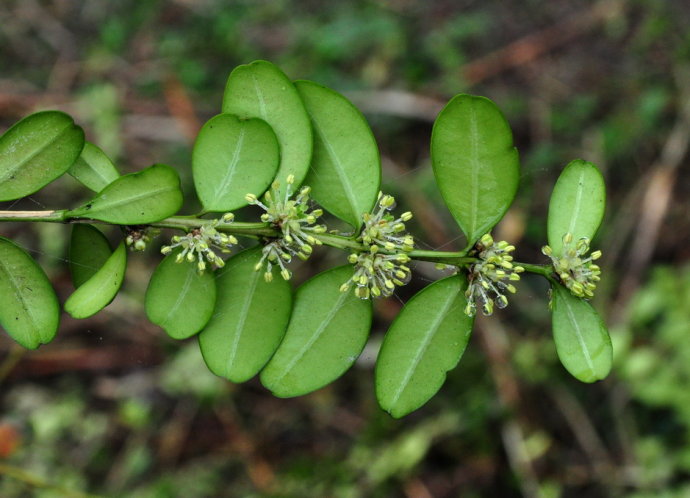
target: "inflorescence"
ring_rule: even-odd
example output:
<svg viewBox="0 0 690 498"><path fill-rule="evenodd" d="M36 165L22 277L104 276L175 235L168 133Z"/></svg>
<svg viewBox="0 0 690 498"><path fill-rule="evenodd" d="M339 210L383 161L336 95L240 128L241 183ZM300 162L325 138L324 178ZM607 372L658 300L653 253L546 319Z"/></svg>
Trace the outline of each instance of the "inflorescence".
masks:
<svg viewBox="0 0 690 498"><path fill-rule="evenodd" d="M261 216L262 221L270 224L281 233L281 237L269 242L263 247L261 259L254 268L257 272L265 265L264 279L268 282L273 278L272 269L274 265L280 266L280 274L286 280L291 279L292 273L285 266L296 256L305 261L312 254L313 246L323 244L312 235L322 233L327 230L326 225L317 225L316 221L324 212L320 209L314 209L310 211L309 201L310 187L306 186L302 187L293 200L292 186L294 182L294 176L290 174L287 178L287 187L282 197L279 191L279 184L276 180L272 185L272 189L264 194L262 203L255 194L246 194L245 199L251 204L257 205L265 211Z"/></svg>
<svg viewBox="0 0 690 498"><path fill-rule="evenodd" d="M367 213L363 215L364 226L356 241L360 242L367 250L362 252L354 252L349 256L348 261L355 265L354 275L341 286L340 290L345 293L355 284L355 295L363 300L372 297L388 297L392 294L396 286L402 286L409 282L411 275L411 270L406 264L411 260L407 253L414 249L414 238L405 232L405 222L409 221L413 215L409 211L396 218L389 213L395 206L395 201L393 197L379 192L377 207L373 213Z"/></svg>
<svg viewBox="0 0 690 498"><path fill-rule="evenodd" d="M160 230L151 227L141 226L125 226L126 234L125 243L130 250L140 252L145 250L149 242L160 233Z"/></svg>
<svg viewBox="0 0 690 498"><path fill-rule="evenodd" d="M589 257L585 257L590 249L589 238L582 238L574 243L573 236L570 232L563 236L563 256L555 256L551 247L547 245L542 248L542 252L551 259L554 269L560 280L570 291L574 295L581 298L592 298L597 283L600 279L601 272L600 267L592 262L601 257L602 253L598 250L591 253Z"/></svg>
<svg viewBox="0 0 690 498"><path fill-rule="evenodd" d="M515 294L516 288L510 282L520 280L520 273L524 272L524 267L512 264L513 258L510 253L516 248L505 241L495 242L490 234L484 234L476 245L476 255L479 260L469 266L469 284L465 294L467 298L467 304L464 312L469 316L475 316L478 304L485 315L492 315L495 305L499 308L505 308L508 304L508 299L504 291Z"/></svg>
<svg viewBox="0 0 690 498"><path fill-rule="evenodd" d="M231 213L226 213L220 218L194 229L184 236L173 236L171 240L172 244L161 248L161 253L167 255L177 248L183 248L176 256L176 262L180 263L184 261L197 263L198 272L203 272L209 262L219 268L224 266L224 260L215 252L215 248L224 254L230 253L230 248L238 242L234 236L219 232L216 228L220 222L232 222L235 216Z"/></svg>

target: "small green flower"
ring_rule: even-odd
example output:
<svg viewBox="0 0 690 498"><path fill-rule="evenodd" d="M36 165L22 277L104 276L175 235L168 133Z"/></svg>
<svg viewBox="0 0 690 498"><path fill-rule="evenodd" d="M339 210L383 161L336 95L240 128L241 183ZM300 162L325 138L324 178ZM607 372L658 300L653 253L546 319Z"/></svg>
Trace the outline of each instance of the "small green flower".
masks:
<svg viewBox="0 0 690 498"><path fill-rule="evenodd" d="M361 243L368 251L352 253L347 260L355 266L355 271L353 276L341 286L340 291L347 292L354 284L356 296L362 299L368 299L372 297L389 297L397 286L407 285L411 277L411 269L406 265L411 259L406 253L414 249L414 240L412 236L405 233L405 223L414 217L409 211L396 218L389 213L395 206L395 201L393 197L379 192L377 207L373 213L367 213L363 215L364 226L356 241Z"/></svg>
<svg viewBox="0 0 690 498"><path fill-rule="evenodd" d="M309 201L310 187L306 186L302 187L293 199L292 187L294 180L294 175L288 175L287 180L287 187L282 199L278 191L279 185L277 181L272 184L271 191L265 193L262 202L253 194L246 194L245 199L251 204L258 205L266 212L260 216L262 221L268 223L281 232L281 237L267 243L262 250L262 257L255 267L256 272L265 266L264 278L267 282L273 279L272 269L274 265L279 266L281 276L286 280L291 279L292 273L284 266L291 262L294 255L305 261L313 252L313 246L323 244L312 235L323 233L327 230L325 225L316 225L316 221L324 212L320 209L314 209L310 211Z"/></svg>
<svg viewBox="0 0 690 498"><path fill-rule="evenodd" d="M524 267L512 264L513 258L510 253L516 250L514 246L505 241L495 243L490 234L486 234L479 239L474 251L479 261L469 266L469 284L465 294L468 301L464 312L469 316L475 316L478 304L485 315L492 315L495 306L502 309L508 305L508 299L504 291L515 294L516 288L511 282L520 281L520 273L524 272Z"/></svg>
<svg viewBox="0 0 690 498"><path fill-rule="evenodd" d="M219 223L223 222L227 223L234 221L234 214L226 213L222 217L193 230L183 236L173 236L171 240L172 244L161 247L161 253L167 255L177 248L182 248L181 252L176 256L176 262L180 263L184 261L196 263L198 271L203 272L207 266L207 262L219 268L223 267L226 262L216 253L214 248L225 254L230 253L230 248L239 242L234 236L219 232L216 228Z"/></svg>
<svg viewBox="0 0 690 498"><path fill-rule="evenodd" d="M601 268L593 262L601 257L602 252L598 250L593 252L587 258L586 256L590 249L590 242L588 238L580 238L575 244L571 233L566 233L563 238L563 256L555 256L551 247L547 245L542 248L542 253L551 259L555 272L561 281L570 291L575 296L588 299L593 297L593 293L600 278Z"/></svg>
<svg viewBox="0 0 690 498"><path fill-rule="evenodd" d="M160 230L154 228L142 226L125 226L126 234L125 242L128 248L133 251L144 251L151 239L159 235Z"/></svg>

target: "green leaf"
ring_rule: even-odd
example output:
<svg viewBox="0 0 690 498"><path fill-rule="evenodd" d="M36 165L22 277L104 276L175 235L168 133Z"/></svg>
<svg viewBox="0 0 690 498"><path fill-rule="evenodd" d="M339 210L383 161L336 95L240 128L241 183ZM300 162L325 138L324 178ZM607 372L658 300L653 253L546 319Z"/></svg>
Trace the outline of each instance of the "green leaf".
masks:
<svg viewBox="0 0 690 498"><path fill-rule="evenodd" d="M101 149L90 142L86 142L80 156L74 164L69 168L68 173L88 188L96 192L99 192L108 185L120 177L120 175L113 163Z"/></svg>
<svg viewBox="0 0 690 498"><path fill-rule="evenodd" d="M246 65L241 65L234 69L227 80L222 107L222 112L236 115L242 118L259 118L267 122L272 128L279 142L281 159L276 179L280 182L281 188L285 188L288 175L292 174L295 178L295 186L301 184L308 171L312 153L312 131L308 115L294 85L278 67L269 62L259 60Z"/></svg>
<svg viewBox="0 0 690 498"><path fill-rule="evenodd" d="M255 271L254 268L261 258L261 247L256 247L244 251L231 258L220 272L217 280L218 296L214 315L199 336L199 343L202 355L209 369L215 374L237 383L245 381L255 376L264 366L274 353L285 333L292 307L292 290L290 284L281 278L276 278L271 282L265 282L262 271Z"/></svg>
<svg viewBox="0 0 690 498"><path fill-rule="evenodd" d="M117 294L123 282L127 258L125 245L123 241L107 260L103 266L87 281L80 286L65 302L64 309L73 317L79 319L86 318L95 314L109 304Z"/></svg>
<svg viewBox="0 0 690 498"><path fill-rule="evenodd" d="M280 160L280 152L278 142L272 129L267 123L259 119L241 120L232 114L220 114L209 120L202 128L198 135L193 149L192 162L194 181L197 193L206 211L228 211L237 209L248 204L244 197L248 192L258 196L263 193L275 177Z"/></svg>
<svg viewBox="0 0 690 498"><path fill-rule="evenodd" d="M152 223L173 215L181 208L183 197L180 187L180 180L176 171L167 165L157 164L138 172L122 176L106 187L91 200L83 206L67 213L68 218L88 218L116 224L129 225Z"/></svg>
<svg viewBox="0 0 690 498"><path fill-rule="evenodd" d="M358 229L362 223L362 214L372 211L380 187L381 169L379 152L374 136L365 118L359 110L342 95L326 87L310 81L297 81L295 84L310 117L314 133L314 149L310 171L304 182L312 188L312 197L328 211Z"/></svg>
<svg viewBox="0 0 690 498"><path fill-rule="evenodd" d="M345 265L322 273L305 282L296 292L294 307L284 339L260 376L262 384L279 397L290 397L302 395L323 387L336 379L349 369L361 352L367 340L371 326L372 306L370 301L359 299L351 292L340 292L339 287L353 276L353 266Z"/></svg>
<svg viewBox="0 0 690 498"><path fill-rule="evenodd" d="M60 315L58 299L46 275L37 263L22 249L8 239L0 237L0 324L13 339L25 348L34 349L53 340L58 328Z"/></svg>
<svg viewBox="0 0 690 498"><path fill-rule="evenodd" d="M446 373L456 366L463 354L470 337L474 319L463 313L467 303L464 292L467 287L467 281L464 275L456 275L433 283L414 296L405 306L391 326L384 339L377 361L375 374L377 398L381 407L395 417L401 417L419 408L437 392L445 381Z"/></svg>
<svg viewBox="0 0 690 498"><path fill-rule="evenodd" d="M176 251L165 257L158 266L152 276L146 292L145 303L145 309L149 320L163 328L169 336L175 339L185 339L198 333L207 323L212 315L216 300L216 283L214 274L209 271L198 273L196 264L185 261L177 263L176 258L180 251Z"/></svg>
<svg viewBox="0 0 690 498"><path fill-rule="evenodd" d="M433 128L431 143L432 166L440 191L451 213L467 237L469 248L484 234L489 232L501 219L511 204L517 191L520 173L518 152L514 147L510 126L496 105L487 98L462 94L456 96L446 105L437 118Z"/></svg>
<svg viewBox="0 0 690 498"><path fill-rule="evenodd" d="M574 377L583 382L592 382L605 378L611 369L613 352L610 338L606 327L599 315L588 302L572 295L568 289L555 283L552 287L552 311L553 333L557 351L560 360L563 365Z"/></svg>
<svg viewBox="0 0 690 498"><path fill-rule="evenodd" d="M14 125L0 137L0 201L14 200L32 194L65 173L78 158L84 145L84 133L67 114L57 111L45 111L30 115Z"/></svg>
<svg viewBox="0 0 690 498"><path fill-rule="evenodd" d="M108 241L101 231L91 225L81 223L73 225L70 244L69 257L69 264L72 281L75 287L78 288L96 274L112 254L112 250Z"/></svg>
<svg viewBox="0 0 690 498"><path fill-rule="evenodd" d="M597 232L604 215L606 194L604 180L601 174L595 165L589 162L577 159L569 163L560 175L554 187L550 200L548 216L548 242L555 255L562 255L563 244L562 239L566 233L571 233L575 241L585 237L591 240Z"/></svg>

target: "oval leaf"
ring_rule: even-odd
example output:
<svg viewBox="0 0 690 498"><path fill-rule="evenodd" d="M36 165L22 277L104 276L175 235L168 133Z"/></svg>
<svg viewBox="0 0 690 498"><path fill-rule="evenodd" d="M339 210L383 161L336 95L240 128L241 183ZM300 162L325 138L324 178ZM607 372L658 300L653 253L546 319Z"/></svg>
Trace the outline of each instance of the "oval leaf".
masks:
<svg viewBox="0 0 690 498"><path fill-rule="evenodd" d="M604 215L606 194L604 179L596 166L589 162L577 159L569 163L560 175L555 185L550 200L548 216L548 242L555 255L562 255L563 245L563 236L567 233L571 233L576 241L584 237L592 239L598 230Z"/></svg>
<svg viewBox="0 0 690 498"><path fill-rule="evenodd" d="M112 250L107 239L100 230L93 226L85 224L74 224L72 230L69 254L69 264L72 281L75 287L78 288L96 274L112 254Z"/></svg>
<svg viewBox="0 0 690 498"><path fill-rule="evenodd" d="M564 367L576 378L581 381L590 383L605 378L611 369L612 361L612 344L606 327L599 315L588 302L572 295L568 289L556 283L552 288L552 311L553 333L557 351L560 360Z"/></svg>
<svg viewBox="0 0 690 498"><path fill-rule="evenodd" d="M262 272L253 270L261 257L261 248L257 247L242 252L228 260L217 279L218 295L214 315L199 336L199 343L202 355L209 369L215 374L235 382L243 382L255 376L264 366L274 353L285 333L292 307L292 290L289 282L277 277L271 282L265 282Z"/></svg>
<svg viewBox="0 0 690 498"><path fill-rule="evenodd" d="M71 117L59 111L45 111L30 115L17 123L0 137L0 201L14 200L34 193L66 172L78 158L84 145L84 132L79 126L75 125Z"/></svg>
<svg viewBox="0 0 690 498"><path fill-rule="evenodd" d="M489 232L501 219L514 199L519 184L519 156L514 146L510 126L496 105L487 98L461 94L455 97L445 106L434 123L431 141L431 155L434 174L443 198L451 213L467 237L469 248L484 234Z"/></svg>
<svg viewBox="0 0 690 498"><path fill-rule="evenodd" d="M362 214L372 211L380 186L381 166L378 148L372 132L365 118L359 110L343 96L332 90L316 83L308 81L297 81L295 84L310 117L314 133L314 149L310 171L304 182L312 188L312 197L328 211L358 229L362 223Z"/></svg>
<svg viewBox="0 0 690 498"><path fill-rule="evenodd" d="M99 192L108 185L117 179L120 175L113 163L100 148L90 142L86 142L80 156L74 164L69 168L68 173L88 188L96 192Z"/></svg>
<svg viewBox="0 0 690 498"><path fill-rule="evenodd" d="M261 373L261 383L279 397L290 397L302 395L323 387L336 379L349 369L361 352L367 340L371 326L372 306L370 301L358 299L352 292L340 292L339 287L353 276L353 266L346 265L321 273L303 284L296 292L294 307L284 339L275 354Z"/></svg>
<svg viewBox="0 0 690 498"><path fill-rule="evenodd" d="M221 114L209 120L202 128L198 135L193 149L192 162L194 181L197 192L203 206L208 211L228 211L240 208L248 204L244 197L248 193L253 193L258 196L265 191L275 177L280 159L279 145L272 129L267 123L259 119L241 120L232 114Z"/></svg>
<svg viewBox="0 0 690 498"><path fill-rule="evenodd" d="M78 288L65 302L64 309L73 317L79 319L86 318L95 314L109 304L117 294L122 284L126 268L126 248L123 241L98 271L87 281Z"/></svg>
<svg viewBox="0 0 690 498"><path fill-rule="evenodd" d="M129 225L152 223L173 215L180 209L183 201L179 176L173 168L161 164L157 164L138 172L122 176L106 187L90 201L83 206L67 213L68 218L88 218L116 224Z"/></svg>
<svg viewBox="0 0 690 498"><path fill-rule="evenodd" d="M247 65L241 65L234 69L227 80L222 107L222 112L236 115L242 118L259 118L267 122L276 134L280 147L280 164L276 178L281 183L281 188L285 188L287 175L294 174L296 187L302 182L308 171L312 153L312 131L308 115L294 85L278 67L267 61L256 61Z"/></svg>
<svg viewBox="0 0 690 498"><path fill-rule="evenodd" d="M146 314L151 322L160 326L174 339L184 339L195 335L204 327L211 317L216 301L216 289L215 276L209 271L199 273L195 264L188 263L186 260L180 263L175 262L179 251L166 256L157 267L151 278L146 292L145 305Z"/></svg>
<svg viewBox="0 0 690 498"><path fill-rule="evenodd" d="M463 312L467 302L464 294L467 284L465 276L457 275L433 283L414 296L405 306L391 326L384 339L377 361L375 374L377 398L381 407L395 417L401 417L419 408L437 392L445 381L446 373L457 365L469 340L474 320Z"/></svg>
<svg viewBox="0 0 690 498"><path fill-rule="evenodd" d="M37 263L22 249L8 239L0 237L0 324L16 342L28 349L36 349L39 345L48 343L54 338L59 324L60 310L57 297L46 275Z"/></svg>

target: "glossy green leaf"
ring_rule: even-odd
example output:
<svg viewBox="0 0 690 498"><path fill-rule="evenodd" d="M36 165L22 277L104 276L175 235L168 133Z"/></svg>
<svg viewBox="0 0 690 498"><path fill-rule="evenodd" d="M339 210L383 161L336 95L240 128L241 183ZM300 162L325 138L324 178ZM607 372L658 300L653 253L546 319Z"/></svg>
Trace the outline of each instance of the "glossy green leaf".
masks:
<svg viewBox="0 0 690 498"><path fill-rule="evenodd" d="M12 200L24 197L37 191L66 172L78 158L84 145L84 134L82 129L74 123L71 117L59 111L45 111L30 115L14 125L0 137L0 201Z"/></svg>
<svg viewBox="0 0 690 498"><path fill-rule="evenodd" d="M513 201L518 187L520 171L518 153L514 146L510 126L496 105L487 98L462 94L456 96L446 105L437 118L433 128L431 143L432 166L440 191L451 213L467 237L470 247L484 234L489 232L503 216Z"/></svg>
<svg viewBox="0 0 690 498"><path fill-rule="evenodd" d="M232 114L220 114L209 120L202 128L198 135L193 149L192 162L194 181L197 193L206 211L228 211L237 209L248 204L244 197L248 193L259 195L265 191L275 177L280 160L280 150L275 134L267 123L259 119L241 120Z"/></svg>
<svg viewBox="0 0 690 498"><path fill-rule="evenodd" d="M290 284L279 277L268 283L263 278L263 271L254 271L254 267L261 258L261 248L257 247L243 251L230 259L219 273L217 280L218 294L214 315L199 336L200 349L208 368L215 374L235 382L243 382L255 376L266 364L278 347L286 329L292 308L292 290Z"/></svg>
<svg viewBox="0 0 690 498"><path fill-rule="evenodd" d="M361 352L367 340L371 326L372 312L372 302L355 297L353 292L340 292L339 287L353 276L353 266L346 265L321 273L300 286L296 293L292 315L284 338L275 354L261 373L261 383L279 397L290 397L302 395L323 387L336 379L349 369Z"/></svg>
<svg viewBox="0 0 690 498"><path fill-rule="evenodd" d="M303 101L311 120L314 133L314 149L310 171L304 183L312 188L312 197L328 211L356 228L362 224L362 214L371 211L377 198L380 186L381 168L379 152L374 136L365 118L359 110L343 96L332 90L316 83L308 81L296 81L295 85Z"/></svg>
<svg viewBox="0 0 690 498"><path fill-rule="evenodd" d="M576 241L584 237L592 239L598 230L604 215L606 194L604 180L601 174L595 165L583 160L574 160L568 164L560 175L554 187L550 200L548 216L548 241L555 255L561 255L563 247L562 237L567 233L571 233Z"/></svg>
<svg viewBox="0 0 690 498"><path fill-rule="evenodd" d="M139 172L122 176L106 187L84 206L68 212L68 218L88 218L117 224L130 225L152 223L173 215L180 209L183 201L179 176L175 170L168 166L160 164L156 164Z"/></svg>
<svg viewBox="0 0 690 498"><path fill-rule="evenodd" d="M185 339L198 333L207 323L212 315L216 300L216 280L214 274L210 271L199 273L195 264L184 261L178 264L175 260L179 251L167 255L157 267L150 279L145 298L145 308L147 316L151 322L158 325L164 329L168 335L175 339Z"/></svg>
<svg viewBox="0 0 690 498"><path fill-rule="evenodd" d="M222 107L222 112L236 115L242 118L259 118L267 122L276 134L280 147L280 165L276 177L283 189L286 185L285 180L291 173L295 178L295 185L299 185L307 175L312 155L312 131L308 115L294 85L278 67L269 62L259 60L246 65L241 65L234 69L227 80Z"/></svg>
<svg viewBox="0 0 690 498"><path fill-rule="evenodd" d="M126 270L127 254L126 245L122 242L98 271L87 281L80 286L65 302L64 309L73 317L79 319L86 318L95 314L109 304L117 294L122 284Z"/></svg>
<svg viewBox="0 0 690 498"><path fill-rule="evenodd" d="M72 230L69 253L69 264L72 281L75 287L78 288L96 274L112 254L112 250L107 239L100 230L93 226L80 223L73 225Z"/></svg>
<svg viewBox="0 0 690 498"><path fill-rule="evenodd" d="M46 275L37 263L22 249L8 239L0 237L0 326L17 342L26 348L34 349L53 340L58 328L60 313L58 299Z"/></svg>
<svg viewBox="0 0 690 498"><path fill-rule="evenodd" d="M464 275L456 275L433 283L414 296L405 306L391 326L384 339L377 361L375 374L377 398L381 407L395 417L401 417L421 407L440 389L445 380L447 372L456 366L463 354L470 337L474 319L463 313L467 302L464 292L468 284Z"/></svg>
<svg viewBox="0 0 690 498"><path fill-rule="evenodd" d="M599 315L588 302L572 295L568 289L556 283L552 288L552 309L553 333L557 351L560 360L563 365L574 377L583 382L592 382L605 378L611 369L612 361L612 344L606 327Z"/></svg>
<svg viewBox="0 0 690 498"><path fill-rule="evenodd" d="M120 175L113 163L103 151L98 147L90 142L86 142L80 155L76 162L69 168L68 173L88 188L96 192L99 192L108 185L120 177Z"/></svg>

